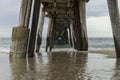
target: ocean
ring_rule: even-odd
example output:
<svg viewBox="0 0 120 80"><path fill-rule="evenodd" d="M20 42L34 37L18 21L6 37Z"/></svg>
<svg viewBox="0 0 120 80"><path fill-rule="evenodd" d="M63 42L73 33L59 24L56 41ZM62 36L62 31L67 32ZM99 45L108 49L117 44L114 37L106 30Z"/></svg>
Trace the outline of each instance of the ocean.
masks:
<svg viewBox="0 0 120 80"><path fill-rule="evenodd" d="M44 80L120 80L120 59L116 59L115 57L110 57L110 58L105 54L92 54L90 51L89 54L82 52L72 51L68 51L69 50L65 48L62 50L66 50L67 52L62 52L59 48L59 52L55 52L53 51L52 53L48 54L45 52L35 54L35 58L26 58L28 59L22 58L9 58L9 55L7 54L0 54L0 65L3 65L1 66L0 67L0 79L3 80ZM89 38L89 50L109 50L114 49L114 43L112 38ZM10 38L0 38L0 52L5 52L9 53L10 42ZM42 49L45 47L45 39L43 40ZM64 45L63 47L65 47Z"/></svg>
<svg viewBox="0 0 120 80"><path fill-rule="evenodd" d="M114 50L114 42L112 38L89 38L88 43L89 41L89 50ZM8 38L0 38L0 52L4 52L9 53L10 47L10 40L12 39ZM42 47L44 50L46 41L44 38L42 41ZM68 46L63 46L65 49L68 48L70 47ZM59 49L58 47L57 49ZM66 47L67 48L65 48L65 47Z"/></svg>

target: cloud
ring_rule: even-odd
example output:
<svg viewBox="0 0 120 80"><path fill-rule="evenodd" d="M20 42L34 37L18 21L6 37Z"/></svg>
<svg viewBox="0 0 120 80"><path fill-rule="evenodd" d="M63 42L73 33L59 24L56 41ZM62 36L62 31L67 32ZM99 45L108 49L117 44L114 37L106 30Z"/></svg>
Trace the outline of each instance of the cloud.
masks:
<svg viewBox="0 0 120 80"><path fill-rule="evenodd" d="M92 17L107 16L108 16L109 12L108 9L107 0L90 0L87 4L87 16L89 17L93 16ZM118 0L118 4L120 4L120 0Z"/></svg>
<svg viewBox="0 0 120 80"><path fill-rule="evenodd" d="M112 32L110 20L109 16L104 16L100 17L91 17L87 19L87 24L88 36L91 37L112 37Z"/></svg>
<svg viewBox="0 0 120 80"><path fill-rule="evenodd" d="M2 1L0 1L0 10L2 11L0 12L0 20L2 20L5 25L5 21L6 23L10 24L10 23L14 23L18 21L17 19L18 19L18 15L19 15L19 9L20 9L20 0L13 0L11 1L11 0L2 0ZM16 21L17 20L17 21Z"/></svg>
<svg viewBox="0 0 120 80"><path fill-rule="evenodd" d="M89 36L102 36L104 33L104 36L111 36L112 34L111 28L110 25L110 21L108 15L107 0L90 0L87 4L87 24L88 32ZM11 36L11 31L12 27L17 26L18 24L19 12L21 0L0 0L0 11L1 9L0 14L0 36L9 37ZM43 35L44 37L47 32L48 23L48 19L45 20L44 31L44 35ZM119 0L119 4L120 4L120 0Z"/></svg>

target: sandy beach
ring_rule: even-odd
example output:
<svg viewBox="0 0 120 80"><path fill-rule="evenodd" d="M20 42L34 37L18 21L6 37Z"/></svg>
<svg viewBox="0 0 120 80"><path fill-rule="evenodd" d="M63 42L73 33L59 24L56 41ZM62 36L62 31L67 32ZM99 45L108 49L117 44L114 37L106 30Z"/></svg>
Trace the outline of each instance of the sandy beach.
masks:
<svg viewBox="0 0 120 80"><path fill-rule="evenodd" d="M116 58L116 55L115 50L89 50L88 52L95 54L95 53L100 54L107 55L108 58Z"/></svg>
<svg viewBox="0 0 120 80"><path fill-rule="evenodd" d="M115 50L90 50L88 51L77 51L79 52L86 53L90 54L88 53L95 54L99 54L106 55L107 58L116 58L116 55ZM62 53L67 52L77 52L75 51L60 51L60 52L64 52ZM5 52L4 52L0 52L0 54L10 54ZM59 52L59 51L54 51L52 52L57 52L55 53Z"/></svg>
<svg viewBox="0 0 120 80"><path fill-rule="evenodd" d="M49 57L46 52L41 53L42 55L37 54L35 58L32 58L27 60L22 58L23 59L9 59L9 55L8 54L0 53L0 59L3 59L1 60L0 61L0 65L2 65L0 71L0 79L5 80L15 80L19 79L24 80L61 80L118 80L120 79L119 74L119 68L118 70L119 65L118 63L120 62L118 59L117 61L114 54L116 53L112 50L95 50L93 51L87 51L80 52L76 51L63 51L59 52L55 51L51 52ZM116 74L118 74L118 76L113 76ZM106 56L107 54L107 58Z"/></svg>

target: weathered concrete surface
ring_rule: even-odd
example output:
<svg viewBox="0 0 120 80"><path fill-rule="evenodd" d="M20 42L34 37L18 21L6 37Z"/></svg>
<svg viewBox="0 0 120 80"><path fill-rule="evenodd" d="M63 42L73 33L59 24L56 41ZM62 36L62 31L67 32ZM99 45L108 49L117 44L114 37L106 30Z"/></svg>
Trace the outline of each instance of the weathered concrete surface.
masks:
<svg viewBox="0 0 120 80"><path fill-rule="evenodd" d="M10 57L26 57L27 49L28 41L29 33L29 29L28 28L18 27L14 27L13 30L12 34L12 38L10 46Z"/></svg>
<svg viewBox="0 0 120 80"><path fill-rule="evenodd" d="M31 13L32 5L33 0L28 0L28 3L26 13L24 25L26 27L28 27L30 22L30 17Z"/></svg>
<svg viewBox="0 0 120 80"><path fill-rule="evenodd" d="M46 47L46 53L50 45L51 34L53 27L53 19L51 18L49 18L49 21L47 34Z"/></svg>
<svg viewBox="0 0 120 80"><path fill-rule="evenodd" d="M19 26L24 27L28 27L29 25L30 16L31 12L32 2L32 0L21 0L21 4L19 18Z"/></svg>
<svg viewBox="0 0 120 80"><path fill-rule="evenodd" d="M80 3L79 4L80 18L82 30L83 37L82 41L83 39L83 46L82 44L83 48L82 46L83 50L86 50L87 52L88 48L88 38L86 24L86 1L82 0L78 2Z"/></svg>
<svg viewBox="0 0 120 80"><path fill-rule="evenodd" d="M107 0L108 2L108 6L111 20L112 27L114 40L115 44L116 52L117 57L120 58L120 18L118 6L118 0Z"/></svg>

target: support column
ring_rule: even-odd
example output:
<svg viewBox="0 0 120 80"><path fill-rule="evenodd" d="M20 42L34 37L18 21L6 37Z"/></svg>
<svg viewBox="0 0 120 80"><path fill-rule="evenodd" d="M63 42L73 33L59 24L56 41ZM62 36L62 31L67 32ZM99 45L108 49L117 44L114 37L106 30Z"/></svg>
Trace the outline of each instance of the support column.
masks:
<svg viewBox="0 0 120 80"><path fill-rule="evenodd" d="M55 34L55 23L53 19L52 25L51 29L52 27L50 34L50 47L49 51L53 51L52 50L54 46Z"/></svg>
<svg viewBox="0 0 120 80"><path fill-rule="evenodd" d="M70 24L71 34L72 44L74 49L75 49L75 45L74 41L75 37L74 39L74 33L73 26L74 28L73 23L73 21L71 20Z"/></svg>
<svg viewBox="0 0 120 80"><path fill-rule="evenodd" d="M37 39L36 52L39 52L40 46L41 46L42 38L43 27L44 23L45 15L45 11L42 11L41 18L40 22L39 27L37 38Z"/></svg>
<svg viewBox="0 0 120 80"><path fill-rule="evenodd" d="M75 15L74 19L75 17L75 27L76 39L77 47L76 45L77 50L81 51L86 50L87 50L85 45L83 44L87 42L84 40L85 38L84 39L85 35L86 32L84 30L83 25L81 21L82 17L81 19L80 13L82 12L80 8L81 5L79 3L82 1L80 0L75 0L75 4L76 4L74 12L74 17Z"/></svg>
<svg viewBox="0 0 120 80"><path fill-rule="evenodd" d="M22 0L20 9L19 22L19 26L24 27L28 27L29 25L30 16L31 12L32 2L32 0Z"/></svg>
<svg viewBox="0 0 120 80"><path fill-rule="evenodd" d="M112 27L113 33L113 35L115 46L117 58L120 58L120 18L118 6L118 0L107 0L108 4L109 11L111 20Z"/></svg>
<svg viewBox="0 0 120 80"><path fill-rule="evenodd" d="M86 1L84 0L79 0L79 4L80 18L82 30L83 38L82 41L83 39L83 50L88 50L88 38L86 24Z"/></svg>
<svg viewBox="0 0 120 80"><path fill-rule="evenodd" d="M77 49L77 35L76 30L75 21L72 21L73 27L72 25L73 33L73 37L74 49Z"/></svg>
<svg viewBox="0 0 120 80"><path fill-rule="evenodd" d="M49 20L48 30L47 34L46 47L46 53L48 49L49 46L50 48L50 44L51 34L53 27L53 19L51 17Z"/></svg>
<svg viewBox="0 0 120 80"><path fill-rule="evenodd" d="M10 46L10 57L15 57L18 58L16 57L25 58L26 56L28 43L29 31L29 29L28 28L18 27L14 27L12 33L12 38Z"/></svg>
<svg viewBox="0 0 120 80"><path fill-rule="evenodd" d="M69 37L71 48L73 46L72 39L71 29L69 25Z"/></svg>
<svg viewBox="0 0 120 80"><path fill-rule="evenodd" d="M29 58L34 56L34 51L35 47L36 37L37 30L39 17L40 8L41 4L41 0L35 0L34 5L33 15L32 22L31 32L29 44L28 52L28 56Z"/></svg>
<svg viewBox="0 0 120 80"><path fill-rule="evenodd" d="M75 20L74 19L75 24L75 28L76 38L76 43L77 45L76 46L77 50L80 50L78 51L82 50L83 43L82 42L82 36L81 32L82 32L80 20L79 6L79 1L77 0L75 0L75 4L76 4L74 12L74 16Z"/></svg>
<svg viewBox="0 0 120 80"><path fill-rule="evenodd" d="M26 13L24 25L25 27L29 27L30 19L31 12L32 4L33 0L28 0L28 3Z"/></svg>
<svg viewBox="0 0 120 80"><path fill-rule="evenodd" d="M18 57L23 58L24 57L25 58L26 57L28 42L29 32L28 25L29 27L29 22L31 11L32 4L32 0L22 0L21 5L19 19L19 23L18 27L14 27L12 33L12 38L10 46L10 57Z"/></svg>

